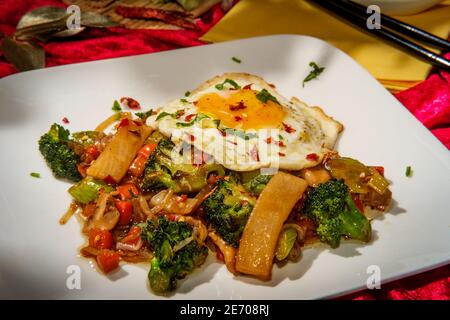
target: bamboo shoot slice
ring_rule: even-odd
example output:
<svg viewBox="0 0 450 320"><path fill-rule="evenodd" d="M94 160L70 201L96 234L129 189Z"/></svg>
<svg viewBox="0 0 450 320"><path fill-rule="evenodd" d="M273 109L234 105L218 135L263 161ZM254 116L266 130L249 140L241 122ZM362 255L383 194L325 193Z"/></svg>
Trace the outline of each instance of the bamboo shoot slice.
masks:
<svg viewBox="0 0 450 320"><path fill-rule="evenodd" d="M236 266L237 271L246 274L254 276L263 280L270 280L271 276L273 261L278 239L284 223L296 203L302 196L307 187L306 181L298 177L282 172L278 172L271 179L259 197L243 232L237 255Z"/></svg>
<svg viewBox="0 0 450 320"><path fill-rule="evenodd" d="M118 183L126 173L137 153L152 130L152 129L144 125L138 126L131 124L119 128L117 132L100 155L87 170L87 175L99 179L104 179L108 176L110 176Z"/></svg>

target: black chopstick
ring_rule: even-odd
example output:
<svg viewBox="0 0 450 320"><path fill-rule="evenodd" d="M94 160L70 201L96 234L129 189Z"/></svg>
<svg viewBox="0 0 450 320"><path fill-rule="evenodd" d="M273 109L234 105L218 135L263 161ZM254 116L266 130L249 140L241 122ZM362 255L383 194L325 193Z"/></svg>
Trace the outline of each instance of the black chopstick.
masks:
<svg viewBox="0 0 450 320"><path fill-rule="evenodd" d="M362 30L368 32L373 35L383 39L395 45L410 54L436 67L450 72L450 61L419 45L395 33L384 27L383 22L381 23L382 27L381 29L368 29L366 23L368 16L365 11L363 12L359 9L355 11L355 6L349 4L350 1L345 1L337 0L333 1L323 0L308 0L311 2L333 13ZM390 23L394 24L393 19ZM417 28L411 26L412 28L417 29ZM354 8L350 8L351 5Z"/></svg>
<svg viewBox="0 0 450 320"><path fill-rule="evenodd" d="M444 39L434 35L424 30L401 21L381 13L381 25L393 30L397 32L401 32L405 35L412 37L416 40L420 40L425 43L436 48L442 49L450 52L450 42ZM353 8L357 12L361 13L362 15L366 14L367 7L364 6L349 0L341 0L342 6L350 9Z"/></svg>

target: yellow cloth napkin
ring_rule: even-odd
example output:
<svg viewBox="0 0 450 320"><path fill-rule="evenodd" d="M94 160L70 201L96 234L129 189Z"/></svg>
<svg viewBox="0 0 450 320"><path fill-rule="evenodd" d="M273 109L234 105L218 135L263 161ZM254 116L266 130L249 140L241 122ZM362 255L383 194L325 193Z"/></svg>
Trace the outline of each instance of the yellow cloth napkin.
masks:
<svg viewBox="0 0 450 320"><path fill-rule="evenodd" d="M373 74L376 78L383 79L417 80L424 79L430 70L430 66L375 38L349 26L323 11L304 1L296 0L241 0L226 15L218 24L201 38L206 41L218 42L264 35L281 34L301 34L314 36L327 41L350 55ZM415 15L396 17L401 20L440 36L444 38L448 37L450 30L450 1L445 1L439 5Z"/></svg>

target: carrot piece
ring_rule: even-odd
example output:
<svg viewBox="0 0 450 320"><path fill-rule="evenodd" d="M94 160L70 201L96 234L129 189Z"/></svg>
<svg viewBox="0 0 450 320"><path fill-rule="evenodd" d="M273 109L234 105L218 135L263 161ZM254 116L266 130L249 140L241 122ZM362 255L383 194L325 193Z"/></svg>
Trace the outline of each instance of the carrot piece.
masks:
<svg viewBox="0 0 450 320"><path fill-rule="evenodd" d="M273 261L278 240L283 224L288 217L295 204L302 196L307 187L306 181L298 177L282 172L277 172L272 178L259 197L251 214L242 235L237 255L236 268L239 272L257 277L263 280L270 280L271 276Z"/></svg>

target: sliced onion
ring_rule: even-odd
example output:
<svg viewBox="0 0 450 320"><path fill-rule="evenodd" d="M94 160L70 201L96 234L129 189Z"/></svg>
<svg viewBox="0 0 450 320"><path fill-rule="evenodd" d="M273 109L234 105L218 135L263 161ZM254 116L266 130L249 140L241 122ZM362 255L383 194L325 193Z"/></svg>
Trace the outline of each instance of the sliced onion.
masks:
<svg viewBox="0 0 450 320"><path fill-rule="evenodd" d="M190 243L194 240L194 237L192 236L189 237L183 240L178 243L172 248L173 252L174 253L180 250Z"/></svg>
<svg viewBox="0 0 450 320"><path fill-rule="evenodd" d="M133 251L138 251L142 247L143 243L142 239L138 238L140 239L134 244L131 244L119 242L116 245L116 249L120 250Z"/></svg>

